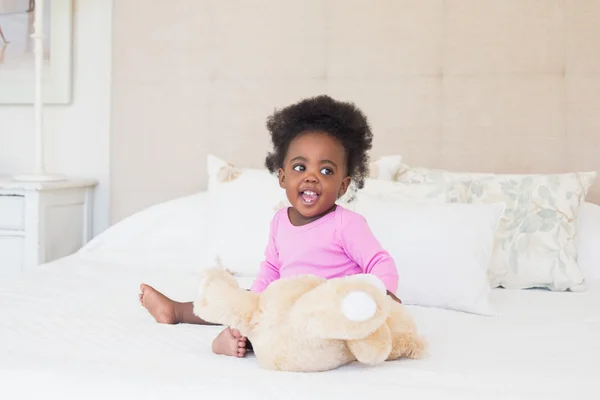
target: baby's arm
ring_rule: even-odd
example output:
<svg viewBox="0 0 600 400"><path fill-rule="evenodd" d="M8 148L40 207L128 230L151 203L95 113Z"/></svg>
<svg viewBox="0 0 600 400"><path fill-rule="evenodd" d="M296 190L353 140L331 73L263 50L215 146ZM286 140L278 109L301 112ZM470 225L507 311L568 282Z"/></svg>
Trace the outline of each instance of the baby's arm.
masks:
<svg viewBox="0 0 600 400"><path fill-rule="evenodd" d="M267 259L261 263L261 267L258 275L254 281L251 287L251 291L254 292L259 293L266 289L270 283L280 278L279 269L278 265L277 265Z"/></svg>
<svg viewBox="0 0 600 400"><path fill-rule="evenodd" d="M376 275L384 284L388 292L395 300L399 301L395 295L398 285L398 275L396 266L394 261L390 254L383 248L370 229L365 218L358 214L349 212L344 212L340 220L339 232L339 236L346 253L362 268L365 273Z"/></svg>
<svg viewBox="0 0 600 400"><path fill-rule="evenodd" d="M258 293L263 291L270 283L280 278L280 274L279 270L280 266L278 254L275 241L275 230L276 228L275 223L277 215L272 220L270 229L269 240L265 250L265 259L261 264L259 272L251 287L251 291Z"/></svg>

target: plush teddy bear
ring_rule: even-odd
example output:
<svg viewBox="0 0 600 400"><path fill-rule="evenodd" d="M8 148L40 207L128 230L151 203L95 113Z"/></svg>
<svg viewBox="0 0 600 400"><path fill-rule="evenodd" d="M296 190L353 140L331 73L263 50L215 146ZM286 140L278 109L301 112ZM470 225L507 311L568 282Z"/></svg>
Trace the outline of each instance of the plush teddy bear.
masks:
<svg viewBox="0 0 600 400"><path fill-rule="evenodd" d="M382 282L374 276L365 274L327 280L322 278L310 275L277 280L261 293L254 293L240 288L234 276L219 268L211 268L202 272L198 298L194 303L194 313L205 321L225 325L238 330L251 342L259 366L266 369L302 372L312 372L330 370L354 361L372 365L402 357L417 358L424 352L424 341L417 333L415 325L403 306L388 296Z"/></svg>

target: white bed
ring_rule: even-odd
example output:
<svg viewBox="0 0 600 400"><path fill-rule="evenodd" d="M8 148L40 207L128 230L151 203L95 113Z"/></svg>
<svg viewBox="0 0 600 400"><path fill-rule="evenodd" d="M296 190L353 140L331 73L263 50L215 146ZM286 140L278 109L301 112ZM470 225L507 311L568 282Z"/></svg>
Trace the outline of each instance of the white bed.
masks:
<svg viewBox="0 0 600 400"><path fill-rule="evenodd" d="M178 299L193 299L195 279L192 273L124 268L116 265L88 262L73 256L45 266L35 273L0 284L0 396L7 399L44 397L49 398L232 398L237 394L241 398L341 398L344 392L365 396L370 393L407 398L534 398L557 399L576 393L578 398L597 398L600 351L600 282L584 293L556 293L544 291L521 291L493 290L492 300L501 315L487 317L430 308L409 307L423 333L430 343L429 355L425 360L392 362L373 368L351 365L332 372L307 375L267 372L258 369L253 357L238 359L215 356L210 351L210 342L221 328L184 325L170 326L157 324L137 301L138 285L142 281L157 285Z"/></svg>
<svg viewBox="0 0 600 400"><path fill-rule="evenodd" d="M150 283L177 300L191 300L195 294L196 274L193 257L173 250L179 245L183 251L187 244L179 242L182 235L197 243L208 235L200 227L205 216L201 195L166 204L126 220L99 237L79 253L43 266L33 272L0 282L0 399L52 398L103 399L127 398L194 399L202 398L301 399L367 398L373 395L409 399L560 399L570 396L580 399L597 399L600 388L597 381L600 370L600 281L591 280L588 291L580 293L560 293L541 290L492 290L491 301L498 315L490 317L436 308L407 306L430 345L428 355L423 360L402 360L371 367L352 364L331 372L312 374L278 373L259 369L253 356L241 359L212 355L209 345L221 327L181 325L158 325L138 302L138 287L141 282ZM179 240L168 243L172 230L182 225L176 218L165 221L164 216L177 208L186 219L189 232L178 230ZM249 286L251 278L240 278L242 285Z"/></svg>

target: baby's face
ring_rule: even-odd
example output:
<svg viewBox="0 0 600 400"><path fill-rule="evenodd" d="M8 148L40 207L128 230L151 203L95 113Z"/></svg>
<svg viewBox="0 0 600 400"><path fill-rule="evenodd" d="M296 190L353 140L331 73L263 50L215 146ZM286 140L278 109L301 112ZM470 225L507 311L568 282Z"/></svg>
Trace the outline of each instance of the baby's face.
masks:
<svg viewBox="0 0 600 400"><path fill-rule="evenodd" d="M338 197L345 193L350 182L350 177L347 176L346 153L341 143L334 138L324 133L308 132L294 139L290 144L283 167L279 172L280 186L285 189L287 197L294 209L290 214L291 222L295 225L302 225L313 221L330 211Z"/></svg>

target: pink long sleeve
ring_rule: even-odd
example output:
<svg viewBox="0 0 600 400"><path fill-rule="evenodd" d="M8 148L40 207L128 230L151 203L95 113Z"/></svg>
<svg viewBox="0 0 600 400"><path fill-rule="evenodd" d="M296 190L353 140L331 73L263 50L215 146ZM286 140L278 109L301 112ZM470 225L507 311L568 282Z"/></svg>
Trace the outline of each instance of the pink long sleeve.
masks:
<svg viewBox="0 0 600 400"><path fill-rule="evenodd" d="M340 214L340 222L339 238L349 258L355 261L357 265L361 267L363 273L372 274L378 277L384 284L387 290L395 294L398 286L398 275L396 266L394 260L388 252L384 250L379 242L373 234L366 220L362 215L346 211Z"/></svg>
<svg viewBox="0 0 600 400"><path fill-rule="evenodd" d="M261 264L259 272L251 287L251 291L256 292L261 292L272 282L280 278L280 264L274 236L276 227L277 219L273 218L270 228L269 239L265 251L265 259Z"/></svg>

